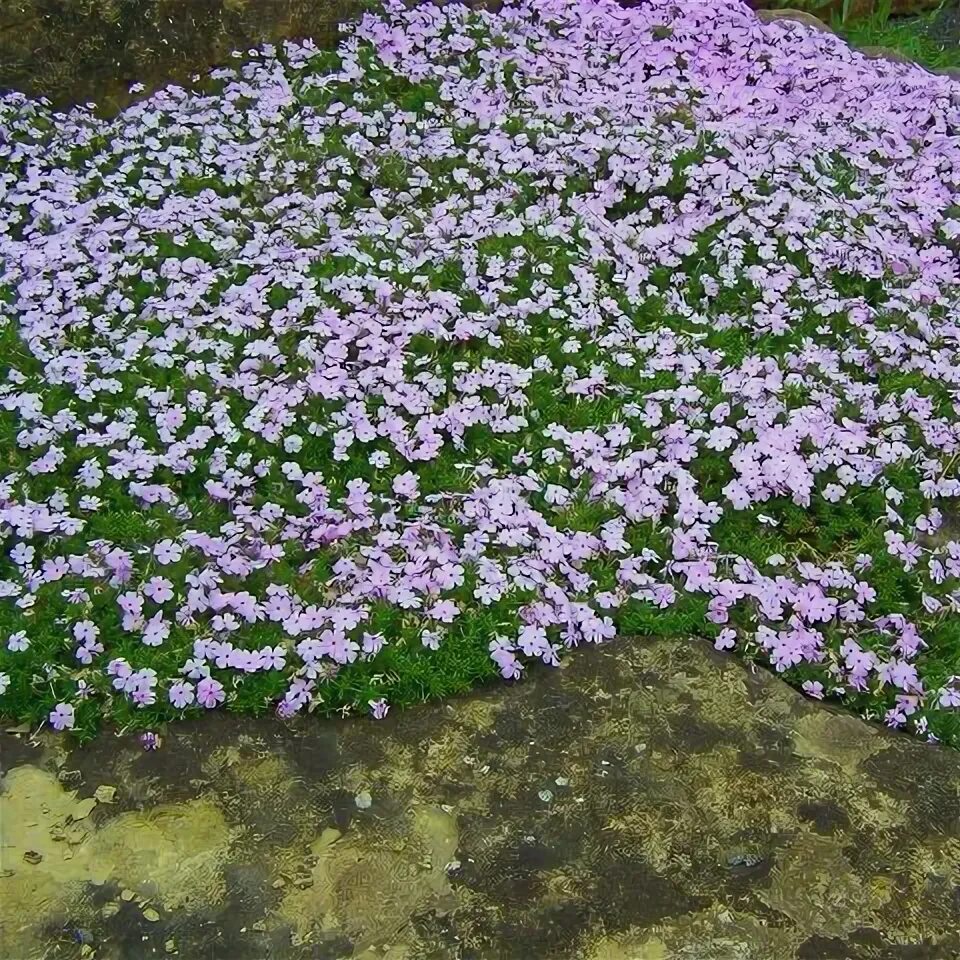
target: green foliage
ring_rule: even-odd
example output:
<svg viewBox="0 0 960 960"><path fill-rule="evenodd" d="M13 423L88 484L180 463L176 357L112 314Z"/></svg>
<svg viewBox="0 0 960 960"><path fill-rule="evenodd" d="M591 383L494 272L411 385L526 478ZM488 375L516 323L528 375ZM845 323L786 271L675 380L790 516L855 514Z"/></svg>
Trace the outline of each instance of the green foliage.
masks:
<svg viewBox="0 0 960 960"><path fill-rule="evenodd" d="M960 47L957 43L956 29L942 29L953 0L945 0L938 9L907 17L891 17L891 0L881 0L873 14L863 18L851 18L840 13L834 17L831 27L854 47L882 47L892 49L930 69L960 68Z"/></svg>

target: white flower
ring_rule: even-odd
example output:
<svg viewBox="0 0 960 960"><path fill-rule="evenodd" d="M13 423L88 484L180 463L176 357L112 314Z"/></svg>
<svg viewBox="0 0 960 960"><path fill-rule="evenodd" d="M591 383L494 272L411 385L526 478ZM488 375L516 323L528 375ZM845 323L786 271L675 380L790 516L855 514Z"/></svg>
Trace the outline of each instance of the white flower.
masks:
<svg viewBox="0 0 960 960"><path fill-rule="evenodd" d="M564 505L570 500L570 493L564 488L554 484L548 484L544 492L544 499L549 503L555 505Z"/></svg>

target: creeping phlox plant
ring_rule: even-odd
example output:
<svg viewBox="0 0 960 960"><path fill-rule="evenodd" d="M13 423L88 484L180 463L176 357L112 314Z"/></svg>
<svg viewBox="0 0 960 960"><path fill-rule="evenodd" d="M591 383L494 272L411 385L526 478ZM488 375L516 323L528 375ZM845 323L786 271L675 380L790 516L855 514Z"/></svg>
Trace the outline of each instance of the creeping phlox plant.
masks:
<svg viewBox="0 0 960 960"><path fill-rule="evenodd" d="M960 206L960 85L915 67L867 60L837 39L795 24L763 25L740 2L657 0L627 11L606 0L523 0L497 14L394 4L348 28L336 53L306 43L266 46L190 90L170 86L106 120L84 106L61 114L15 93L0 98L0 437L0 712L88 735L102 716L143 730L166 718L217 707L279 713L359 707L381 718L391 705L464 689L496 673L515 680L534 660L556 665L566 648L625 634L696 636L770 665L804 690L930 737L960 741L960 402Z"/></svg>

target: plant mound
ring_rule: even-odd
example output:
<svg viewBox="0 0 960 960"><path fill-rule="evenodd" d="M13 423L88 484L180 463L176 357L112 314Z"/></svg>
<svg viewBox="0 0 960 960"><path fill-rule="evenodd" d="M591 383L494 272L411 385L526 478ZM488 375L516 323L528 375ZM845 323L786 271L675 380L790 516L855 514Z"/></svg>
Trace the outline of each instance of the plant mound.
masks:
<svg viewBox="0 0 960 960"><path fill-rule="evenodd" d="M103 716L138 728L204 708L372 711L464 689L496 673L515 680L533 660L556 664L566 648L623 634L701 635L771 665L805 690L932 737L959 736L960 588L960 342L957 251L960 237L960 85L910 66L866 60L834 37L794 24L762 25L742 3L659 0L626 11L610 1L526 0L495 15L458 6L388 7L350 27L336 53L304 43L261 48L189 90L171 86L104 120L85 107L60 114L14 93L0 99L0 328L5 376L0 391L0 712L88 735Z"/></svg>

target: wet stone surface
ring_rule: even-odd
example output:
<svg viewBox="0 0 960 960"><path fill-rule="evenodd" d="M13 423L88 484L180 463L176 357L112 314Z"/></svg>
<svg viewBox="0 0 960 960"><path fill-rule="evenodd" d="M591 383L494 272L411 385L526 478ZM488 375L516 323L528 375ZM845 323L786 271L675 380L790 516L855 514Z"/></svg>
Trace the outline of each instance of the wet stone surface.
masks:
<svg viewBox="0 0 960 960"><path fill-rule="evenodd" d="M287 38L313 37L320 46L333 46L337 43L338 23L357 14L361 7L359 0L4 0L0 5L0 88L12 88L34 96L47 96L58 106L94 100L107 114L129 102L128 87L138 81L154 88L168 82L188 83L194 72L205 73L209 66L228 61L232 52Z"/></svg>
<svg viewBox="0 0 960 960"><path fill-rule="evenodd" d="M582 960L792 960L796 958L946 958L960 955L960 755L890 734L803 698L771 676L715 654L707 644L622 641L577 654L564 669L541 672L520 686L493 688L463 699L390 714L385 721L304 719L295 726L216 714L169 729L158 752L145 752L135 738L106 735L87 747L69 749L63 738L2 737L0 953L4 958L67 957L303 958L416 960Z"/></svg>

